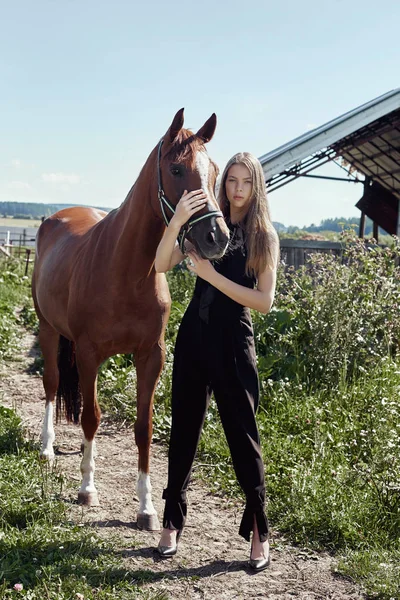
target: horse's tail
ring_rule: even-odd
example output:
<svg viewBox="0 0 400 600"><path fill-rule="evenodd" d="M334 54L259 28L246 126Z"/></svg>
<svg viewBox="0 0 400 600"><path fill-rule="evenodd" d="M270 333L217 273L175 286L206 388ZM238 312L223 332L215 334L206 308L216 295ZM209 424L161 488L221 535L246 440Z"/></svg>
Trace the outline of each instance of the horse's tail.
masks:
<svg viewBox="0 0 400 600"><path fill-rule="evenodd" d="M81 409L81 401L82 397L79 382L79 376L76 363L75 350L75 344L60 334L58 359L59 379L59 384L57 392L56 407L56 421L60 423L63 406L64 408L65 416L68 422L78 423Z"/></svg>

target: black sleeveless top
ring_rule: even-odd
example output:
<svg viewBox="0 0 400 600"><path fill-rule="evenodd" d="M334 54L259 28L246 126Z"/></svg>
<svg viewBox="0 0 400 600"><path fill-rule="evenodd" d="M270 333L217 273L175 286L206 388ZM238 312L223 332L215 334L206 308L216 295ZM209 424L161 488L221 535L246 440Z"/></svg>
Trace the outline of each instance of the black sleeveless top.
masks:
<svg viewBox="0 0 400 600"><path fill-rule="evenodd" d="M256 282L255 277L249 276L246 273L247 250L246 245L245 232L240 223L234 224L227 220L227 225L230 231L230 238L228 247L223 257L212 262L216 271L230 280L238 284L249 288L253 288ZM209 322L210 318L223 319L238 316L244 311L249 311L244 306L236 302L210 284L200 277L197 277L194 292L194 298L199 299L199 316L205 323Z"/></svg>

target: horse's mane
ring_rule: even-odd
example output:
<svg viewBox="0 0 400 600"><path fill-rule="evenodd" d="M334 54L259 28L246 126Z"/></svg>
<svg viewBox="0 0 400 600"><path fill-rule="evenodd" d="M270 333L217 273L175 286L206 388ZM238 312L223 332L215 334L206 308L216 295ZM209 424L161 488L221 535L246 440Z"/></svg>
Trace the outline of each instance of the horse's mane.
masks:
<svg viewBox="0 0 400 600"><path fill-rule="evenodd" d="M204 143L202 139L196 136L191 130L185 129L181 129L176 137L172 146L165 157L173 162L182 163L187 164L189 168L194 168L194 161L197 151L205 151Z"/></svg>

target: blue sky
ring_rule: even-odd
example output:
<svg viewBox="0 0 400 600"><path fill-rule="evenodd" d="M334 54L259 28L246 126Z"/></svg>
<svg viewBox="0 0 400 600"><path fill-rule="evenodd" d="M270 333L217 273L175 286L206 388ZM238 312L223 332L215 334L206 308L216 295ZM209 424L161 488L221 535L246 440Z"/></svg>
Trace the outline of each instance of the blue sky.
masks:
<svg viewBox="0 0 400 600"><path fill-rule="evenodd" d="M393 0L371 1L272 1L203 0L199 2L96 0L0 0L1 12L0 35L0 201L68 202L115 207L123 201L150 151L168 127L176 111L184 105L186 126L197 130L214 111L219 119L214 139L208 145L209 153L221 168L236 151L250 151L258 157L314 127L399 86L400 45L399 41L400 3ZM360 185L302 180L270 194L272 218L288 225L309 224L328 217L358 215L354 205L363 191ZM342 175L340 169L331 166L326 172Z"/></svg>

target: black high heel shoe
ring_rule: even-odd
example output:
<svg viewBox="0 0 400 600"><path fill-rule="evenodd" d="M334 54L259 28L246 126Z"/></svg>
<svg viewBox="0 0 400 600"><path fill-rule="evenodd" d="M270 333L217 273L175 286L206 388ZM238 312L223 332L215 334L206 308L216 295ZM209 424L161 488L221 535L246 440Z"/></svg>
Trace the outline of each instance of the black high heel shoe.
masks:
<svg viewBox="0 0 400 600"><path fill-rule="evenodd" d="M159 544L157 547L157 551L160 556L164 558L166 558L173 557L177 552L177 548L180 536L181 536L182 530L177 530L175 546L164 546Z"/></svg>
<svg viewBox="0 0 400 600"><path fill-rule="evenodd" d="M270 564L269 547L269 543L267 539L263 544L263 558L256 559L252 559L251 556L254 537L253 533L252 542L250 555L250 559L248 563L249 567L255 572L260 572L266 569Z"/></svg>

